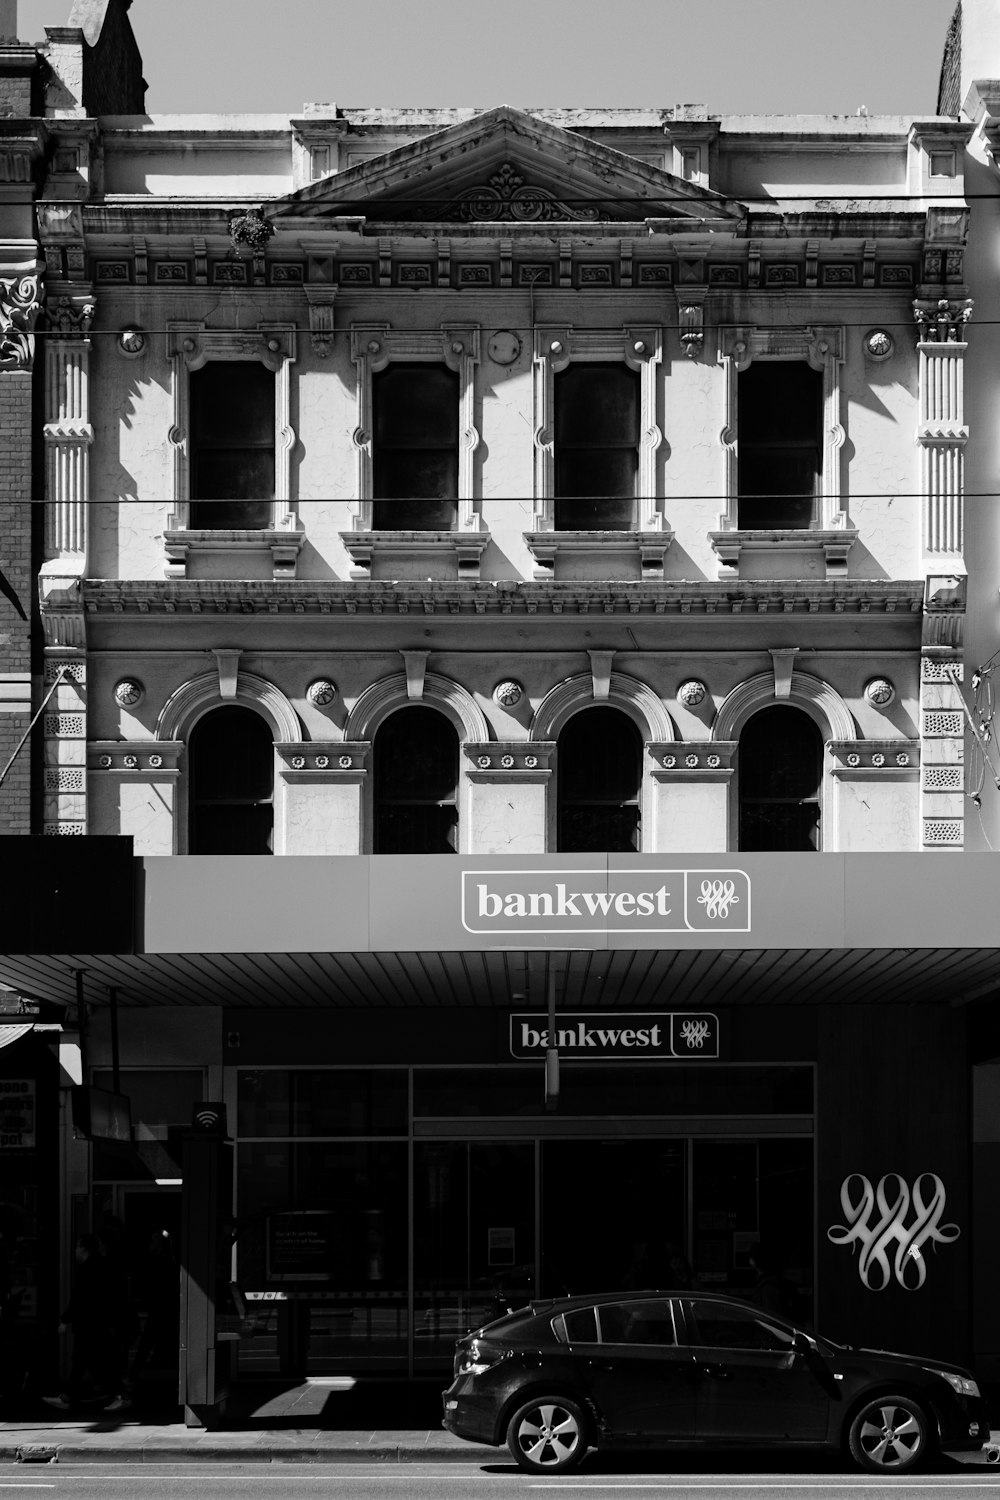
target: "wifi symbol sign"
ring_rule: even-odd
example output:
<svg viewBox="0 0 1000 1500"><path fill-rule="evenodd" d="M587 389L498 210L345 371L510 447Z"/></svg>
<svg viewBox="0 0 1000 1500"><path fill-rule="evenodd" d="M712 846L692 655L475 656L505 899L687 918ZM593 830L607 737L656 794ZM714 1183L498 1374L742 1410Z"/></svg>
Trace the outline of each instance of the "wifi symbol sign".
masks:
<svg viewBox="0 0 1000 1500"><path fill-rule="evenodd" d="M226 1107L224 1102L205 1102L195 1106L193 1114L193 1127L197 1132L205 1134L226 1135Z"/></svg>

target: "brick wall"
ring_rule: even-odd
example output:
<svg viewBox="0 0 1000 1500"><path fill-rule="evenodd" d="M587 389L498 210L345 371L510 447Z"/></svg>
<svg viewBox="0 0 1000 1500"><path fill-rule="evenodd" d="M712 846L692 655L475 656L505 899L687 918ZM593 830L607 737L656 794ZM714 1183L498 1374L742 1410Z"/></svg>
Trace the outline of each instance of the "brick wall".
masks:
<svg viewBox="0 0 1000 1500"><path fill-rule="evenodd" d="M32 580L31 433L32 378L31 373L0 373L0 432L6 435L0 449L0 773L7 764L30 721ZM30 755L26 745L0 786L0 834L28 834L31 830Z"/></svg>

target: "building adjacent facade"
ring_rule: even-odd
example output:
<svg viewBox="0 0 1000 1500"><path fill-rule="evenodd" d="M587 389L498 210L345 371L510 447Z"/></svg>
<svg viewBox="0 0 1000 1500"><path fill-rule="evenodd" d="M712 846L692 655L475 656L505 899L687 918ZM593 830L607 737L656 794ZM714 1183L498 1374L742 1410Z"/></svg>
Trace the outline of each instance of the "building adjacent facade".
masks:
<svg viewBox="0 0 1000 1500"><path fill-rule="evenodd" d="M974 1177L968 1169L969 1046L992 975L990 945L936 931L934 963L860 919L858 889L892 906L898 870L918 910L984 876L964 782L971 664L989 656L996 545L981 507L971 552L964 534L966 449L989 468L966 410L990 384L966 379L992 288L973 286L966 150L988 129L972 116L745 118L699 109L398 110L307 106L299 117L147 117L126 3L80 4L42 49L0 44L4 81L0 374L13 517L0 546L10 657L0 684L15 731L47 700L0 814L7 833L131 839L146 891L135 958L90 957L89 1080L130 1093L138 1145L130 1163L65 1131L60 1180L84 1216L107 1210L137 1229L180 1220L177 1132L200 1100L226 1099L236 1140L236 1278L274 1316L239 1348L241 1370L434 1369L469 1319L512 1297L667 1274L672 1251L690 1259L704 1284L745 1292L758 1238L784 1261L819 1327L867 1342L930 1340L943 1356L997 1360L1000 1333L972 1319ZM8 981L71 1008L63 966L24 958L9 938ZM563 1011L560 1108L541 1096L542 1018ZM122 990L120 1075L112 1075L106 987ZM876 1194L889 1219L884 1243L866 1236ZM988 1114L995 1086L980 1068L977 1098ZM980 632L971 658L962 631L971 608ZM967 948L956 990L946 953ZM434 915L455 894L464 922ZM601 1210L574 1183L599 1183Z"/></svg>

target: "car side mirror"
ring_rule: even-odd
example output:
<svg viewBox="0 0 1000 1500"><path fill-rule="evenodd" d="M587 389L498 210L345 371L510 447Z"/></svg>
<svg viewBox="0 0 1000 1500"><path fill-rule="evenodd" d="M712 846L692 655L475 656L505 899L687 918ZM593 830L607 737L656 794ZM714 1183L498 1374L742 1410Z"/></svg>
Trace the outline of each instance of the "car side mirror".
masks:
<svg viewBox="0 0 1000 1500"><path fill-rule="evenodd" d="M808 1354L813 1347L808 1337L800 1331L796 1330L793 1337L793 1348L795 1352L804 1355Z"/></svg>

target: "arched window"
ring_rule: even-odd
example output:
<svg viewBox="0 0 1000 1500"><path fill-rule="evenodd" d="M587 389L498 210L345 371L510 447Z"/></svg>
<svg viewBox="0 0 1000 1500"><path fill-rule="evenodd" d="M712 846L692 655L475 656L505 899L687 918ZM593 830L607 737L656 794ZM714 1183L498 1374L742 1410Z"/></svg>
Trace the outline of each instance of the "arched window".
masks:
<svg viewBox="0 0 1000 1500"><path fill-rule="evenodd" d="M630 852L640 850L640 799L642 743L638 729L628 715L608 705L582 709L569 720L558 739L558 847L561 852Z"/></svg>
<svg viewBox="0 0 1000 1500"><path fill-rule="evenodd" d="M823 745L819 731L810 716L791 706L773 706L761 710L752 716L742 731L739 748L739 850L744 851L814 852L820 848L820 830Z"/></svg>
<svg viewBox="0 0 1000 1500"><path fill-rule="evenodd" d="M458 848L457 790L459 766L458 735L447 717L432 708L415 705L398 709L379 728L374 738L373 761L374 787L374 853L395 854L454 853Z"/></svg>
<svg viewBox="0 0 1000 1500"><path fill-rule="evenodd" d="M189 797L189 852L193 854L271 854L273 834L273 737L267 722L253 710L239 705L228 705L210 711L194 724L188 744Z"/></svg>

